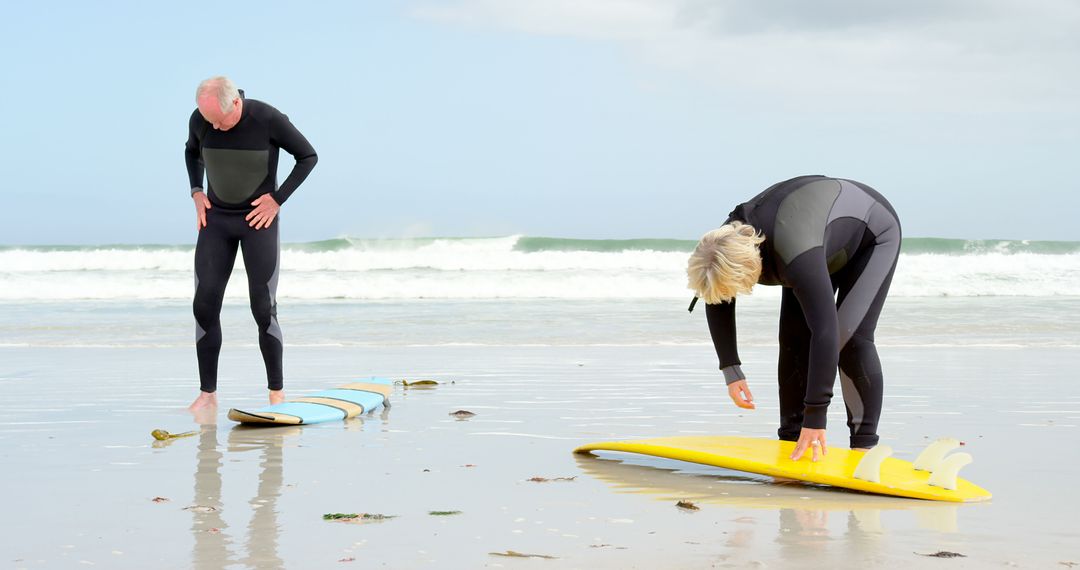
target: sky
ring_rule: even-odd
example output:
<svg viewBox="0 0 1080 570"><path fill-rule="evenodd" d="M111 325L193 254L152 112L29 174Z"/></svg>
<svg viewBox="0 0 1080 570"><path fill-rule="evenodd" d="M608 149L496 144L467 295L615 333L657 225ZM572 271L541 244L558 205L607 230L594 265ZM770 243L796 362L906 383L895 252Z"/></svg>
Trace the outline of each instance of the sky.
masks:
<svg viewBox="0 0 1080 570"><path fill-rule="evenodd" d="M695 238L723 222L732 207L778 181L807 173L861 180L883 193L897 209L908 237L1080 240L1080 186L1074 173L1080 145L1080 1L910 0L903 2L774 0L489 0L217 3L212 10L172 2L40 2L7 3L0 27L6 71L0 98L5 113L0 148L5 182L0 244L183 244L195 241L195 216L182 157L198 81L214 75L229 75L247 94L286 112L319 152L318 167L281 210L282 241L299 242L346 236L373 238L524 235L585 238ZM279 182L293 162L283 153Z"/></svg>

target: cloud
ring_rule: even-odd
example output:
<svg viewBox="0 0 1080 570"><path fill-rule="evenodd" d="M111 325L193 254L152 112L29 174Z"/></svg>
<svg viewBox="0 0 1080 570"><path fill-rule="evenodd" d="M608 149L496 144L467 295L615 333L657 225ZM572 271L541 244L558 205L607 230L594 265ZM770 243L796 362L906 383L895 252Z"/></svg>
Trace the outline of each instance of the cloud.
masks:
<svg viewBox="0 0 1080 570"><path fill-rule="evenodd" d="M457 0L450 2L417 4L414 16L446 24L620 43L644 63L662 68L675 69L726 94L793 108L861 110L1012 111L1075 111L1080 63L1080 3L1069 0L1049 0L1033 3L1011 0L906 0L902 2L771 0Z"/></svg>
<svg viewBox="0 0 1080 570"><path fill-rule="evenodd" d="M688 0L683 2L680 10L689 22L705 22L718 32L736 34L775 31L797 32L857 31L863 29L880 29L923 25L946 20L974 18L994 9L993 2L978 2L971 0L907 0L903 2L884 2L837 0L816 0L812 2L801 0L773 0L762 2Z"/></svg>

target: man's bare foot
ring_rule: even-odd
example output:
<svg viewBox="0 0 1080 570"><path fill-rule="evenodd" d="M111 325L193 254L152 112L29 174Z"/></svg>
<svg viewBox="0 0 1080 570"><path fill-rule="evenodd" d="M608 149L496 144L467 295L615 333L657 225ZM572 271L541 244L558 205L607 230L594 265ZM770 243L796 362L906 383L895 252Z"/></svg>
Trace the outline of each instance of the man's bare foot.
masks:
<svg viewBox="0 0 1080 570"><path fill-rule="evenodd" d="M188 411L193 413L207 409L216 408L218 404L216 396L216 393L200 392L199 396L196 399L189 407Z"/></svg>
<svg viewBox="0 0 1080 570"><path fill-rule="evenodd" d="M271 405L279 404L285 401L285 396L283 390L269 390L269 400Z"/></svg>

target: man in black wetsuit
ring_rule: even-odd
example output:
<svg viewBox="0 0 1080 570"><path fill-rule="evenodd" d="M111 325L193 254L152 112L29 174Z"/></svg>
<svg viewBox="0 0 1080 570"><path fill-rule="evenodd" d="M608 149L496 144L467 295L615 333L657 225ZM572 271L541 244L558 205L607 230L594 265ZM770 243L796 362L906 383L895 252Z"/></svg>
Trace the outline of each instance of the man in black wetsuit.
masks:
<svg viewBox="0 0 1080 570"><path fill-rule="evenodd" d="M251 309L258 327L260 346L267 374L270 403L283 401L282 336L277 320L276 299L280 254L278 225L274 223L280 208L309 174L317 161L316 151L283 113L263 102L246 98L227 77L215 77L202 82L197 89L197 108L190 117L185 156L191 191L197 215L198 236L195 254L195 293L193 307L196 324L196 341L201 393L188 410L195 411L216 406L217 370L222 338L219 316L225 289L235 261L238 245L242 252L247 274ZM295 158L296 164L280 188L277 184L278 149L283 149ZM203 188L204 171L207 179L206 192Z"/></svg>
<svg viewBox="0 0 1080 570"><path fill-rule="evenodd" d="M877 423L881 411L883 374L874 342L874 331L893 276L900 249L901 229L895 210L877 191L859 182L820 176L802 176L776 184L735 209L722 227L703 236L688 263L689 285L706 304L708 325L731 398L739 407L754 408L753 400L740 366L736 343L735 295L748 293L754 284L782 285L779 337L779 371L780 439L797 442L792 458L798 460L809 447L814 461L826 451L826 415L838 367L847 412L851 449L866 449L878 444Z"/></svg>

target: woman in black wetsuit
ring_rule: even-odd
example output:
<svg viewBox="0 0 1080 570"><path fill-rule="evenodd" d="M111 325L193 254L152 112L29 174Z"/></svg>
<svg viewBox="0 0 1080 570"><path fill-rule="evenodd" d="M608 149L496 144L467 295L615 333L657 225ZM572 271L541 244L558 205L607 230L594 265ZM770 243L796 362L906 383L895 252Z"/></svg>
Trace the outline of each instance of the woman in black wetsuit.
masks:
<svg viewBox="0 0 1080 570"><path fill-rule="evenodd" d="M780 353L778 371L780 416L779 439L798 442L791 458L798 459L810 447L814 461L826 451L826 414L838 368L847 411L851 449L866 449L878 444L877 425L881 410L883 377L873 334L893 276L900 249L901 229L896 212L884 197L870 187L856 181L818 176L804 176L781 182L735 208L722 227L703 236L688 262L689 285L705 303L710 332L732 400L743 409L755 407L736 351L735 296L748 293L755 283L783 286L779 333Z"/></svg>

